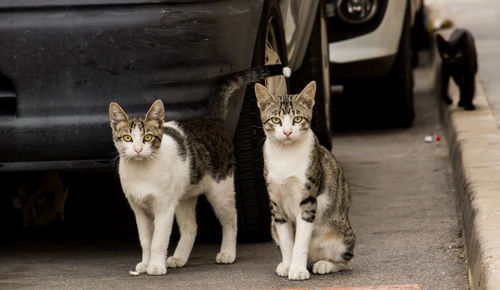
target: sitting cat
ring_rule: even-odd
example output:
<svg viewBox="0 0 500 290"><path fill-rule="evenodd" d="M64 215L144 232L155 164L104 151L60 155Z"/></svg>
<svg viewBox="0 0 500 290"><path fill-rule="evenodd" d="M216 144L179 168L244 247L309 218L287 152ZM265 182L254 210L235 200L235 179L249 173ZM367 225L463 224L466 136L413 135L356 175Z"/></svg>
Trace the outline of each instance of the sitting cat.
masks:
<svg viewBox="0 0 500 290"><path fill-rule="evenodd" d="M279 276L286 276L292 280L304 280L310 277L307 267L312 268L313 273L326 274L344 269L352 258L355 241L355 236L351 228L348 215L351 200L349 188L340 165L329 151L320 145L310 127L317 84L312 80L299 95L274 96L263 85L255 84L255 92L260 110L261 118L266 137L263 149L264 155L264 173L270 198L272 219L271 227L274 240L280 246L282 261L275 270Z"/></svg>
<svg viewBox="0 0 500 290"><path fill-rule="evenodd" d="M236 243L237 221L235 205L234 178L235 164L231 139L225 131L223 120L227 112L227 101L233 91L248 84L282 72L282 67L278 65L251 69L230 76L219 86L210 102L212 118L164 122L164 106L161 100L155 101L145 115L140 117L129 117L117 103L112 102L108 108L114 143L120 155L119 174L122 188L135 215L142 249L142 261L136 265L134 274L146 272L151 275L161 275L167 272L165 262L174 215L179 226L181 236L174 254L166 260L167 267L181 267L185 265L192 249L197 231L195 208L198 196L204 193L222 225L222 243L220 251L216 257L216 263L234 263L236 256Z"/></svg>
<svg viewBox="0 0 500 290"><path fill-rule="evenodd" d="M64 210L68 192L68 186L64 187L59 174L55 171L46 171L39 173L33 173L23 178L30 181L28 183L24 183L19 186L19 196L12 200L13 205L22 212L23 218L23 227L28 228L32 227L47 226L59 221L64 221Z"/></svg>
<svg viewBox="0 0 500 290"><path fill-rule="evenodd" d="M438 50L442 60L442 98L447 104L451 104L452 101L448 94L448 84L451 76L459 88L460 92L460 100L458 105L468 110L474 110L473 99L475 91L475 76L478 70L476 49L473 36L468 30L462 29L455 29L451 35L448 41L444 40L442 36L438 34L437 39Z"/></svg>

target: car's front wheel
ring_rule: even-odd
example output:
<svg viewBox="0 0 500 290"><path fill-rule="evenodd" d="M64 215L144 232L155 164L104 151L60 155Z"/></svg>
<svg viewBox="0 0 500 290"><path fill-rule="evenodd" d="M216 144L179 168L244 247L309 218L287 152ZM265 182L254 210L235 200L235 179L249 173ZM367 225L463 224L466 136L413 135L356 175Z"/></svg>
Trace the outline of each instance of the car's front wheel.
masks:
<svg viewBox="0 0 500 290"><path fill-rule="evenodd" d="M345 113L338 107L346 106L341 101L348 103L348 109L353 111L351 115L356 115L353 121L354 125L369 126L374 126L405 127L411 125L414 118L413 91L413 76L410 13L409 7L407 7L403 24L398 50L392 65L388 73L382 76L357 78L344 83L342 95L343 99L336 100L333 109L336 115L341 115ZM364 120L364 123L358 125L359 120ZM353 117L349 115L344 117L350 119ZM369 123L365 122L368 117Z"/></svg>
<svg viewBox="0 0 500 290"><path fill-rule="evenodd" d="M331 137L332 139L330 120L330 67L328 51L327 19L326 14L326 9L324 1L320 1L307 49L303 62L299 70L292 74L290 85L293 93L299 93L310 81L315 80L317 84L317 90L315 98L315 103L313 113L312 128L321 145L331 150Z"/></svg>
<svg viewBox="0 0 500 290"><path fill-rule="evenodd" d="M403 127L411 125L414 118L413 81L412 51L411 36L410 11L409 7L407 7L397 56L393 66L387 77L385 82L389 112L388 113L392 114L394 125Z"/></svg>
<svg viewBox="0 0 500 290"><path fill-rule="evenodd" d="M238 240L248 242L258 242L270 240L270 216L269 199L263 173L263 161L262 146L265 138L254 91L253 84L248 86L245 95L236 133L234 137L234 143L236 152L237 170L235 178L236 188L236 202L238 214ZM286 65L286 50L280 8L277 1L273 0L265 2L254 51L252 66L281 63ZM265 85L272 92L276 94L282 94L287 92L288 88L287 82L282 75L266 79Z"/></svg>

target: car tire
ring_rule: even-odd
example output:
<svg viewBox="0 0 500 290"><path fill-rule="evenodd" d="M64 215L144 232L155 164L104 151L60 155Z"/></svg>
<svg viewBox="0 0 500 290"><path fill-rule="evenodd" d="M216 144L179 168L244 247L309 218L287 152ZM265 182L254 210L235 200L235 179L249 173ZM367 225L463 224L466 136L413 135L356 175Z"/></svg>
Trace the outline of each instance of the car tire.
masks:
<svg viewBox="0 0 500 290"><path fill-rule="evenodd" d="M387 88L388 113L392 115L393 124L398 127L405 127L410 126L415 116L414 111L413 88L414 81L413 76L412 53L411 33L410 12L409 3L408 3L397 55L392 68L388 75L384 86Z"/></svg>
<svg viewBox="0 0 500 290"><path fill-rule="evenodd" d="M290 85L293 93L299 93L310 81L315 80L317 84L317 88L313 113L313 117L311 126L321 145L330 150L332 137L330 122L330 80L328 48L327 23L326 9L324 1L320 1L318 6L316 18L314 22L307 50L302 64L300 68L292 74Z"/></svg>
<svg viewBox="0 0 500 290"><path fill-rule="evenodd" d="M236 154L237 168L235 176L236 194L236 203L238 215L238 240L244 242L261 242L270 240L270 216L269 199L263 173L263 159L262 146L265 139L253 84L247 87L237 128L234 138L234 143ZM266 64L266 47L269 35L273 35L273 42L282 62L286 66L286 50L280 8L277 0L265 1L257 36L252 63L255 66Z"/></svg>
<svg viewBox="0 0 500 290"><path fill-rule="evenodd" d="M385 75L378 77L364 77L355 79L342 83L343 87L342 96L335 96L332 102L333 118L332 123L336 128L351 127L357 128L374 127L406 127L410 126L414 118L413 91L413 75L410 18L409 2L408 3L402 28L398 51L389 72ZM339 121L344 121L345 124L339 124ZM350 120L345 122L344 118ZM343 112L347 110L351 113Z"/></svg>

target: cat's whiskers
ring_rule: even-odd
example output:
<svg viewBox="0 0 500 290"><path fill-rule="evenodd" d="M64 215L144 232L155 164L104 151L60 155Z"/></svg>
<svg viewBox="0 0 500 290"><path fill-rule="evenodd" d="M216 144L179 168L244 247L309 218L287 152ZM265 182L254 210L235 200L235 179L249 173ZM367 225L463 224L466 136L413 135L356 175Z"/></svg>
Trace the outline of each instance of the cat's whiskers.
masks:
<svg viewBox="0 0 500 290"><path fill-rule="evenodd" d="M287 277L292 280L300 280L309 279L310 275L307 269L308 264L313 265L312 269L313 273L325 274L341 270L352 259L355 240L348 218L348 211L350 204L350 193L341 166L331 154L326 153L313 132L311 123L316 86L314 81L306 86L300 94L277 97L260 84L255 84L255 91L262 120L270 120L269 130L265 131L266 137L263 148L264 162L264 175L271 205L271 220L273 237L280 248L283 260L276 269L278 275Z"/></svg>
<svg viewBox="0 0 500 290"><path fill-rule="evenodd" d="M149 164L155 162L159 159L159 154L156 152L152 152L148 158L147 157L148 163Z"/></svg>
<svg viewBox="0 0 500 290"><path fill-rule="evenodd" d="M110 124L113 130L114 142L124 162L119 162L118 171L123 190L135 214L139 233L152 232L148 225L154 222L155 226L152 235L138 235L143 252L143 260L137 264L132 274L145 273L152 275L165 275L168 267L182 267L187 262L196 234L189 230L197 227L194 213L197 195L205 194L221 223L223 230L221 250L216 257L216 263L234 263L236 256L236 238L237 218L235 206L234 185L235 163L231 139L225 130L223 121L227 113L228 100L236 89L245 87L246 85L283 72L281 65L248 69L234 74L223 81L209 100L209 118L178 121L165 122L165 109L161 100L155 101L145 115L139 118L130 118L117 103L112 102L109 107ZM167 258L171 227L174 220L175 206L180 207L184 221L176 220L188 226L179 227L181 238L173 256ZM132 141L149 136L168 136L171 143L161 145L157 148L151 145L145 145L153 151L141 156L140 151L133 146ZM173 142L178 150L170 150ZM156 215L161 216L158 220L154 220Z"/></svg>
<svg viewBox="0 0 500 290"><path fill-rule="evenodd" d="M258 146L259 148L262 147L266 139L266 137L264 137L258 141Z"/></svg>
<svg viewBox="0 0 500 290"><path fill-rule="evenodd" d="M117 153L111 160L110 162L113 167L117 167L120 157L119 153L118 155Z"/></svg>

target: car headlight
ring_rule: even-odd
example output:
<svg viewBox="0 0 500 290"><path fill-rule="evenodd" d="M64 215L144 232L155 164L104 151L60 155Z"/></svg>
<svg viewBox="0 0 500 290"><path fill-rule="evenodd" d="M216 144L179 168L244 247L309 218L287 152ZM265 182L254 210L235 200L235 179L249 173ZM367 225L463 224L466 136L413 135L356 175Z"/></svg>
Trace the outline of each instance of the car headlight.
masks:
<svg viewBox="0 0 500 290"><path fill-rule="evenodd" d="M338 0L337 3L336 11L339 17L344 21L351 24L359 24L364 23L368 21L373 18L376 13L378 6L378 0Z"/></svg>

